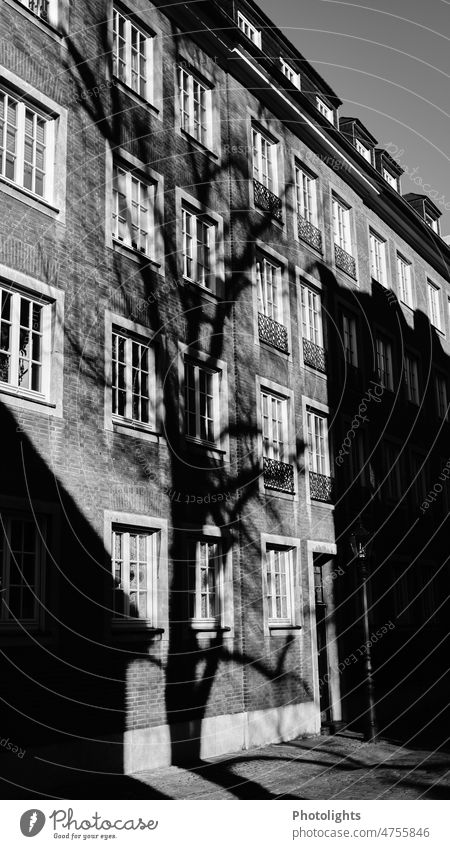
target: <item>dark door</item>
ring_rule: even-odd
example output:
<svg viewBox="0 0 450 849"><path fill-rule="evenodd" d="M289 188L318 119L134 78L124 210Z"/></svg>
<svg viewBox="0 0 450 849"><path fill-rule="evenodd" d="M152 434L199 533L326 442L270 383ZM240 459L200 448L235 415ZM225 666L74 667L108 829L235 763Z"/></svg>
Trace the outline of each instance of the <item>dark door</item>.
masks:
<svg viewBox="0 0 450 849"><path fill-rule="evenodd" d="M326 597L324 591L324 570L325 560L323 555L314 554L314 573L316 616L317 649L318 657L319 692L320 702L321 720L322 724L331 721L329 678L329 664L327 638L327 627L326 620L327 610Z"/></svg>

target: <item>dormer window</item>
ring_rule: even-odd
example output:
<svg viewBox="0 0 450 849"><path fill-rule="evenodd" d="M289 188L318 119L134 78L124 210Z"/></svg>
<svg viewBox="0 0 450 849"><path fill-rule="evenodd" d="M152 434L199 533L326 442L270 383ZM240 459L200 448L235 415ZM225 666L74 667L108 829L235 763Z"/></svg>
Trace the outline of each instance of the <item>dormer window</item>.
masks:
<svg viewBox="0 0 450 849"><path fill-rule="evenodd" d="M331 123L334 124L334 115L333 111L322 98L316 96L316 103L318 111Z"/></svg>
<svg viewBox="0 0 450 849"><path fill-rule="evenodd" d="M391 173L388 169L384 168L382 174L385 180L395 191L399 192L399 183L398 178Z"/></svg>
<svg viewBox="0 0 450 849"><path fill-rule="evenodd" d="M428 225L435 233L439 235L439 223L438 219L434 217L426 210L425 211L425 221Z"/></svg>
<svg viewBox="0 0 450 849"><path fill-rule="evenodd" d="M261 49L261 33L239 10L237 15L238 25L239 29L243 32L245 36L257 46Z"/></svg>
<svg viewBox="0 0 450 849"><path fill-rule="evenodd" d="M358 152L370 163L372 162L372 150L359 139L357 137L355 140L355 147Z"/></svg>
<svg viewBox="0 0 450 849"><path fill-rule="evenodd" d="M282 72L288 79L294 87L300 90L301 86L300 81L300 74L294 70L292 66L282 58L280 58L281 68Z"/></svg>

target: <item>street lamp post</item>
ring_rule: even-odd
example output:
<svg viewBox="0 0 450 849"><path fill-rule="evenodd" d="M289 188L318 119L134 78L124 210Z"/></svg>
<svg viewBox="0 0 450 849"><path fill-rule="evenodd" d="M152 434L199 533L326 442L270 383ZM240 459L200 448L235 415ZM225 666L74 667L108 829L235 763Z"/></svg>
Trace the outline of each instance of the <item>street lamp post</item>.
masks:
<svg viewBox="0 0 450 849"><path fill-rule="evenodd" d="M350 536L350 544L352 552L360 567L363 614L364 638L364 655L365 677L368 701L368 717L366 737L369 742L376 742L377 732L372 664L370 644L367 586L367 559L369 551L369 541L370 535L360 520Z"/></svg>

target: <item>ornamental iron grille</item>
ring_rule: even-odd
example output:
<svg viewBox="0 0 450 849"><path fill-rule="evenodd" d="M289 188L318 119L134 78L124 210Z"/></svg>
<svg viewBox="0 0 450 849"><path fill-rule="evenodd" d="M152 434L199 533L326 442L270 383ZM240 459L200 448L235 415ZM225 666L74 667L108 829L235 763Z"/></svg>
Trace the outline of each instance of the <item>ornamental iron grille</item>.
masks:
<svg viewBox="0 0 450 849"><path fill-rule="evenodd" d="M283 352L288 353L288 335L286 327L275 320L261 313L258 313L258 330L260 340L274 347Z"/></svg>
<svg viewBox="0 0 450 849"><path fill-rule="evenodd" d="M326 373L327 369L327 354L325 350L308 339L303 338L303 354L304 364L322 372Z"/></svg>
<svg viewBox="0 0 450 849"><path fill-rule="evenodd" d="M309 471L310 495L311 499L327 503L332 503L334 492L334 482L332 477Z"/></svg>
<svg viewBox="0 0 450 849"><path fill-rule="evenodd" d="M298 237L320 252L322 252L322 235L319 229L312 224L305 218L298 213L297 231L298 229Z"/></svg>
<svg viewBox="0 0 450 849"><path fill-rule="evenodd" d="M49 0L28 0L28 7L31 11L42 19L48 22L48 14Z"/></svg>
<svg viewBox="0 0 450 849"><path fill-rule="evenodd" d="M269 213L278 221L282 223L282 204L281 199L256 179L254 179L254 202L256 206Z"/></svg>
<svg viewBox="0 0 450 849"><path fill-rule="evenodd" d="M349 254L342 248L339 245L335 244L335 262L337 267L345 272L350 276L356 279L356 263L354 257Z"/></svg>
<svg viewBox="0 0 450 849"><path fill-rule="evenodd" d="M289 493L294 495L294 469L293 465L266 457L263 457L263 470L264 484L266 488Z"/></svg>

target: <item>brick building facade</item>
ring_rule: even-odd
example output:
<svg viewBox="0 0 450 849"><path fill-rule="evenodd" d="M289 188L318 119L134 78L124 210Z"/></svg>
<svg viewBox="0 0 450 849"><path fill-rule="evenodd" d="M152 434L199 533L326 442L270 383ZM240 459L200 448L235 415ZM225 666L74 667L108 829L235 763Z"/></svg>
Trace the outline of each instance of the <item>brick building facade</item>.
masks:
<svg viewBox="0 0 450 849"><path fill-rule="evenodd" d="M357 581L348 550L349 529L362 517L372 536L371 625L396 624L376 649L378 698L385 723L392 721L392 685L405 708L423 689L434 688L441 666L447 493L431 508L422 506L446 463L449 323L448 248L438 231L439 208L426 197L400 195L401 167L356 118L339 118L340 99L253 4L228 2L171 7L159 4L5 0L0 11L0 147L2 332L0 397L6 454L1 483L3 597L1 632L4 691L2 728L25 745L64 753L65 762L77 766L102 762L126 773L186 758L204 757L320 730L321 724L360 721L365 711L359 669L344 662L360 641ZM416 664L398 679L413 646Z"/></svg>

